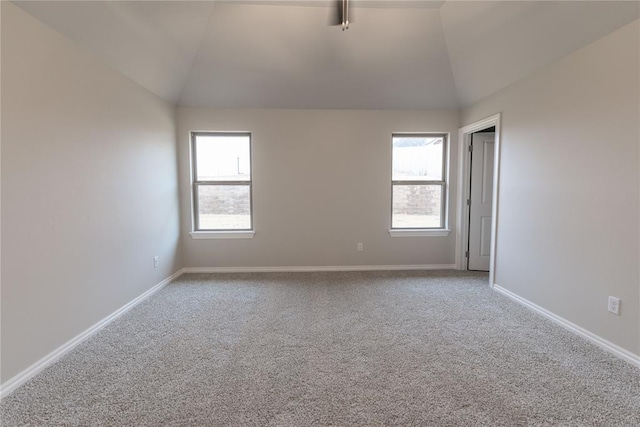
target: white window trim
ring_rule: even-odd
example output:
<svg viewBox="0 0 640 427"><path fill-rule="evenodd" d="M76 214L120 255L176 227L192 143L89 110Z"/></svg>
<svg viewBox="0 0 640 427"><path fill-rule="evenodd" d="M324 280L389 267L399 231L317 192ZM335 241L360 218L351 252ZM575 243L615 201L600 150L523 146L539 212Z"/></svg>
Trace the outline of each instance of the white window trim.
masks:
<svg viewBox="0 0 640 427"><path fill-rule="evenodd" d="M451 144L451 136L449 132L394 132L392 135L392 141L394 136L413 136L440 135L444 136L445 144L445 149L443 153L443 176L442 191L444 192L442 212L441 211L443 228L417 228L413 229L401 228L394 228L391 226L389 230L391 237L414 237L437 236L448 236L451 231L449 228L449 205L450 201L449 180ZM391 186L391 207L390 218L392 224L393 222L393 191L394 181L392 175ZM393 150L391 154L392 158L392 169L393 167Z"/></svg>
<svg viewBox="0 0 640 427"><path fill-rule="evenodd" d="M389 234L393 237L441 237L448 236L452 230L446 229L390 229Z"/></svg>
<svg viewBox="0 0 640 427"><path fill-rule="evenodd" d="M250 230L244 231L193 231L189 233L193 239L250 239L254 237L256 231Z"/></svg>
<svg viewBox="0 0 640 427"><path fill-rule="evenodd" d="M192 213L191 217L192 223L190 235L195 239L215 239L238 238L252 238L255 233L253 226L253 172L252 133L248 131L235 131L231 132L209 131L192 131L190 134L190 140L189 147L190 151L191 187L191 209ZM195 140L198 135L249 135L250 165L251 176L248 182L250 194L250 217L251 225L249 229L207 230L197 229L198 220L197 217L197 205L196 186L203 184L196 181L196 161ZM214 185L221 185L221 181L216 181Z"/></svg>

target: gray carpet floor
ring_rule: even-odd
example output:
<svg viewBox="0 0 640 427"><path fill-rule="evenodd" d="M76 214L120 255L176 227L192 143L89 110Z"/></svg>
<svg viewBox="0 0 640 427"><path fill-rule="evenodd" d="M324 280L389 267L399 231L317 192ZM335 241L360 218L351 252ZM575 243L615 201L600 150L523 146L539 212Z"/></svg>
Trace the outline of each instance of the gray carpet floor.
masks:
<svg viewBox="0 0 640 427"><path fill-rule="evenodd" d="M99 332L0 403L0 414L3 426L26 425L218 426L332 426L419 425L448 426L640 426L640 371L489 289L486 275L451 271L429 272L276 273L264 274L189 274L182 277Z"/></svg>

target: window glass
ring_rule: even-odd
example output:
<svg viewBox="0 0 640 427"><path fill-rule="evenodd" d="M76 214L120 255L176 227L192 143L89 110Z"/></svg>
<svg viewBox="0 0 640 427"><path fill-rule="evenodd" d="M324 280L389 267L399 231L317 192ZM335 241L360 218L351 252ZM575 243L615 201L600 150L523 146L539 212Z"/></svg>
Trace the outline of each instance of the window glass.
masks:
<svg viewBox="0 0 640 427"><path fill-rule="evenodd" d="M246 135L197 135L195 144L196 156L197 181L249 181L251 178L250 173L250 137Z"/></svg>
<svg viewBox="0 0 640 427"><path fill-rule="evenodd" d="M443 174L443 149L444 141L443 137L411 136L393 136L393 169L392 173L394 181L431 180L442 180Z"/></svg>
<svg viewBox="0 0 640 427"><path fill-rule="evenodd" d="M436 228L441 227L441 215L442 187L438 185L393 185L392 228Z"/></svg>
<svg viewBox="0 0 640 427"><path fill-rule="evenodd" d="M446 198L445 165L446 147L447 139L445 134L393 134L392 139L392 186L391 229L433 229L446 227L444 215Z"/></svg>
<svg viewBox="0 0 640 427"><path fill-rule="evenodd" d="M251 224L250 187L245 185L201 185L197 188L199 228L203 230L251 229Z"/></svg>
<svg viewBox="0 0 640 427"><path fill-rule="evenodd" d="M247 133L240 134L218 133L192 133L193 167L193 193L194 231L203 231L252 230L252 213L251 198L252 192L251 169L251 135Z"/></svg>

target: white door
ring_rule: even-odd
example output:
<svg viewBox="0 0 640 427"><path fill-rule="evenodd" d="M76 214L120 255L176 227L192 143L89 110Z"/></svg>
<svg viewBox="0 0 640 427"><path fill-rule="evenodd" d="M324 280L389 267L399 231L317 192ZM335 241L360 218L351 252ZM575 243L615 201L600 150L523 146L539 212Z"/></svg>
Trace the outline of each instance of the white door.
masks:
<svg viewBox="0 0 640 427"><path fill-rule="evenodd" d="M471 186L469 232L469 245L468 270L489 271L490 261L491 233L494 161L495 133L491 132L472 134L471 169Z"/></svg>

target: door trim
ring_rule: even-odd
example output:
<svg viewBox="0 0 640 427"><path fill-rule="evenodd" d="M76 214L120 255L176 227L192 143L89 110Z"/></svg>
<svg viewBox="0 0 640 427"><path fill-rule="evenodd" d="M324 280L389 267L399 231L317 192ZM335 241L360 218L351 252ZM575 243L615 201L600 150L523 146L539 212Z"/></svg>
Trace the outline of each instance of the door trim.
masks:
<svg viewBox="0 0 640 427"><path fill-rule="evenodd" d="M501 125L501 112L491 116L465 126L459 129L459 146L458 179L456 227L456 242L455 265L458 270L467 270L466 258L465 254L469 238L469 207L466 202L470 196L470 161L469 148L471 141L471 134L490 127L495 126L494 171L493 180L493 190L491 234L489 285L493 287L495 280L498 217L499 173L500 169Z"/></svg>

